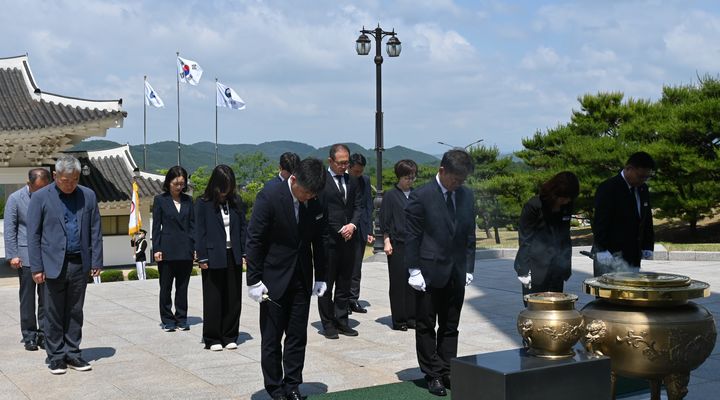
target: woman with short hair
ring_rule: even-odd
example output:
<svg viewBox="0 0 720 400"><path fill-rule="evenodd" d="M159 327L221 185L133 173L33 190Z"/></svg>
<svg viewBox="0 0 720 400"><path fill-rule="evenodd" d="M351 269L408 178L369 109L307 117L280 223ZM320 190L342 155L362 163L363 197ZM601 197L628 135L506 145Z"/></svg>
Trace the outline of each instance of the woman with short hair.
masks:
<svg viewBox="0 0 720 400"><path fill-rule="evenodd" d="M173 166L166 174L163 186L163 192L154 198L152 215L153 219L152 228L152 236L153 256L158 265L160 287L159 302L161 325L164 331L172 332L177 329L185 331L190 329L187 321L188 299L188 287L193 265L193 231L194 227L193 202L191 197L185 193L187 191L188 175L185 169L180 166ZM175 284L174 315L172 309L173 302L171 296L173 281Z"/></svg>
<svg viewBox="0 0 720 400"><path fill-rule="evenodd" d="M403 331L415 328L415 299L413 290L408 284L409 273L404 263L405 221L405 210L412 187L417 175L418 166L413 160L405 159L397 162L394 167L395 174L398 180L393 189L384 194L382 205L380 209L380 229L383 234L384 242L384 250L388 258L389 278L389 292L391 311L392 329Z"/></svg>

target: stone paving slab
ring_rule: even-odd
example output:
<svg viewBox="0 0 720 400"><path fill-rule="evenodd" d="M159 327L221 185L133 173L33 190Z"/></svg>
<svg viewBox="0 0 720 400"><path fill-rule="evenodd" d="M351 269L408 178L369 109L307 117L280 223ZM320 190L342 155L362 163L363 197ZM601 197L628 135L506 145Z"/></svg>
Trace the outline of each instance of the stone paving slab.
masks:
<svg viewBox="0 0 720 400"><path fill-rule="evenodd" d="M158 280L109 283L89 286L86 297L83 354L94 366L91 372L70 371L62 376L52 376L44 365L44 352L26 352L20 343L17 298L17 278L3 278L0 287L0 356L0 399L37 399L80 398L109 400L114 399L268 399L263 387L260 365L260 336L258 324L259 307L244 295L241 322L240 347L234 351L211 352L203 349L201 341L202 323L202 294L200 277L191 278L189 294L191 331L166 333L160 329L157 308ZM366 314L352 314L351 323L360 333L359 337L328 340L320 335L316 299L312 299L303 393L309 395L416 379L422 376L417 366L413 331L403 332L390 330L387 265L381 255L364 262L361 297L370 312ZM474 283L467 289L460 325L459 356L518 348L521 341L515 327L517 315L523 309L520 286L509 258L477 260ZM716 315L720 312L720 261L657 261L645 262L643 269L684 274L711 283L713 290L711 297L697 301ZM692 376L688 399L714 399L720 390L720 346L716 345L712 356ZM573 258L573 275L566 285L566 291L579 295L578 310L593 298L580 292L582 281L592 275L591 259L579 256ZM644 395L630 398L636 400L649 398Z"/></svg>

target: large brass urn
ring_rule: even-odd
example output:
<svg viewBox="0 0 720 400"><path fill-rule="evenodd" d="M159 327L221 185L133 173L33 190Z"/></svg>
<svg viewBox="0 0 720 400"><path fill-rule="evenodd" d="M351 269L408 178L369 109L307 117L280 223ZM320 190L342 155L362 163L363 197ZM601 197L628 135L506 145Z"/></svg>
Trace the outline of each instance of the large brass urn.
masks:
<svg viewBox="0 0 720 400"><path fill-rule="evenodd" d="M598 298L581 309L585 323L585 335L580 339L588 351L611 357L614 387L615 374L632 377L648 379L651 383L651 400L660 399L660 383L665 383L669 400L680 400L686 395L690 372L702 364L713 350L717 335L713 317L705 308L690 301L688 299L710 296L710 291L708 283L692 280L685 276L663 273L641 272L618 272L584 280L584 291Z"/></svg>

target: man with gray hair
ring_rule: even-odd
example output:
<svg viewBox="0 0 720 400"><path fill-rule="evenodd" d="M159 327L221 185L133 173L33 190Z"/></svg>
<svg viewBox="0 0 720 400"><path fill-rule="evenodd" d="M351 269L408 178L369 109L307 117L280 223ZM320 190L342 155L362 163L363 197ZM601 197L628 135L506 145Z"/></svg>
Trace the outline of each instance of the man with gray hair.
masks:
<svg viewBox="0 0 720 400"><path fill-rule="evenodd" d="M19 279L20 323L22 338L25 349L29 351L37 351L39 346L44 348L43 338L43 290L33 282L29 261L27 239L27 212L32 194L50 183L50 174L45 168L33 168L28 173L28 180L26 185L9 196L4 210L4 237L6 257L11 267L17 270ZM36 290L38 308L36 313Z"/></svg>
<svg viewBox="0 0 720 400"><path fill-rule="evenodd" d="M57 159L53 176L56 181L39 190L32 196L28 211L27 231L31 270L34 282L44 284L45 316L44 326L45 334L45 344L51 374L64 374L68 366L79 371L91 370L90 364L81 357L80 345L83 321L83 308L88 275L99 276L103 264L101 222L96 197L93 191L78 184L81 170L80 162L72 156L64 154Z"/></svg>

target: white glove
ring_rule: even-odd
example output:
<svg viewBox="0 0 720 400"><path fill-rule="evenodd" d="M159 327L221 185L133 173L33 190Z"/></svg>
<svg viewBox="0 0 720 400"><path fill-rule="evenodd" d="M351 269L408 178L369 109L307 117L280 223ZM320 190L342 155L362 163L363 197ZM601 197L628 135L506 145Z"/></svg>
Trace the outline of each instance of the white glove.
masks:
<svg viewBox="0 0 720 400"><path fill-rule="evenodd" d="M420 291L425 291L426 287L425 281L420 270L421 269L412 268L408 270L410 275L407 283L414 289Z"/></svg>
<svg viewBox="0 0 720 400"><path fill-rule="evenodd" d="M608 251L604 251L600 252L595 253L595 258L599 264L610 265L613 261L614 260L614 256Z"/></svg>
<svg viewBox="0 0 720 400"><path fill-rule="evenodd" d="M248 296L253 300L259 303L263 301L263 295L267 293L268 291L267 287L262 283L264 282L260 281L255 284L248 287Z"/></svg>
<svg viewBox="0 0 720 400"><path fill-rule="evenodd" d="M327 286L326 282L322 281L316 281L313 286L312 295L319 296L317 297L322 297L326 291L327 290Z"/></svg>
<svg viewBox="0 0 720 400"><path fill-rule="evenodd" d="M642 259L647 260L652 260L654 256L654 252L651 250L642 250Z"/></svg>
<svg viewBox="0 0 720 400"><path fill-rule="evenodd" d="M528 275L523 276L519 276L517 277L518 279L522 284L524 286L529 289L531 288L531 275L529 272Z"/></svg>
<svg viewBox="0 0 720 400"><path fill-rule="evenodd" d="M470 283L472 283L474 276L473 278L473 274L470 273L466 273L466 286L470 285Z"/></svg>

